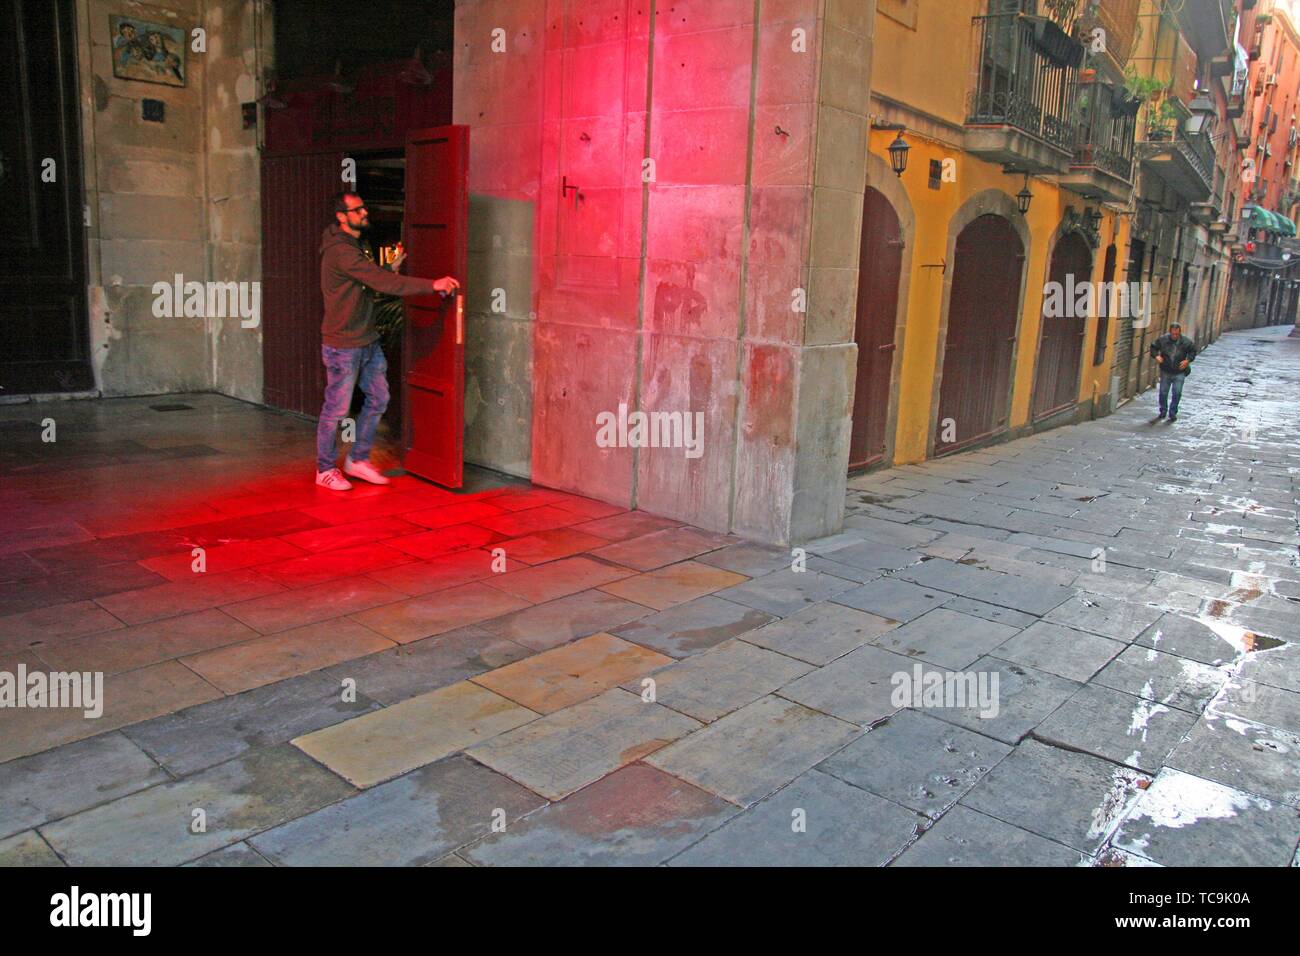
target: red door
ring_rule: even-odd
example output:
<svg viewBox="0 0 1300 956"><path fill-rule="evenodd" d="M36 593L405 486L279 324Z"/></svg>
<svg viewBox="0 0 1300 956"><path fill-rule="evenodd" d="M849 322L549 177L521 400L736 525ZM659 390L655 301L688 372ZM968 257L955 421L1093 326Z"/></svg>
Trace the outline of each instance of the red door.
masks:
<svg viewBox="0 0 1300 956"><path fill-rule="evenodd" d="M865 193L855 337L858 347L858 361L849 460L850 471L882 460L886 449L886 433L895 345L894 338L903 245L899 220L888 200L878 190L868 187Z"/></svg>
<svg viewBox="0 0 1300 956"><path fill-rule="evenodd" d="M1039 353L1033 400L1033 418L1037 421L1072 407L1077 401L1083 340L1086 329L1086 316L1075 315L1078 298L1071 295L1071 291L1091 281L1092 261L1091 253L1084 239L1075 231L1059 239L1054 251L1049 272L1050 281L1058 283L1063 290L1061 300L1067 316L1042 316Z"/></svg>
<svg viewBox="0 0 1300 956"><path fill-rule="evenodd" d="M464 289L467 267L468 167L468 126L448 126L412 131L407 137L404 222L403 227L408 275L435 278L450 276L462 283L461 294L445 298L440 295L406 298L403 346L403 424L406 471L450 488L461 488L463 476L464 412Z"/></svg>
<svg viewBox="0 0 1300 956"><path fill-rule="evenodd" d="M1023 244L1009 220L988 213L977 218L964 228L956 242L947 331L944 348L935 448L936 455L949 453L1006 429L1009 415L1010 380L1024 257Z"/></svg>

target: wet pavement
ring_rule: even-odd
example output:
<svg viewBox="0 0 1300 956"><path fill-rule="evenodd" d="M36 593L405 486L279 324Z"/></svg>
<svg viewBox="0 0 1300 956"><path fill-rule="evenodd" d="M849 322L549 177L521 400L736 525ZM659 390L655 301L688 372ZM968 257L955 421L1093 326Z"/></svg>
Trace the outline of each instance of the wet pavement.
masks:
<svg viewBox="0 0 1300 956"><path fill-rule="evenodd" d="M1155 422L1152 391L1105 419L850 480L845 530L792 554L565 494L482 477L458 495L409 479L340 496L310 486L311 425L215 395L1 407L0 672L96 671L104 676L103 715L90 719L71 709L0 709L0 864L805 865L1295 865L1300 823L1300 575L1295 485L1300 472L1300 343L1283 327L1227 334L1197 359L1177 423ZM57 423L58 441L40 441L47 418Z"/></svg>

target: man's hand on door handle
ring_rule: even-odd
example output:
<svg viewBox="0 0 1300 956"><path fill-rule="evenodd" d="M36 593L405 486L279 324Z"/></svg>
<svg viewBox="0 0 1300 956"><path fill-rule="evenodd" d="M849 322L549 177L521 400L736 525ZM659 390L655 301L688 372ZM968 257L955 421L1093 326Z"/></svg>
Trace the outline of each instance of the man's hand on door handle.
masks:
<svg viewBox="0 0 1300 956"><path fill-rule="evenodd" d="M454 295L460 284L453 278L449 276L432 281L433 290L445 296Z"/></svg>

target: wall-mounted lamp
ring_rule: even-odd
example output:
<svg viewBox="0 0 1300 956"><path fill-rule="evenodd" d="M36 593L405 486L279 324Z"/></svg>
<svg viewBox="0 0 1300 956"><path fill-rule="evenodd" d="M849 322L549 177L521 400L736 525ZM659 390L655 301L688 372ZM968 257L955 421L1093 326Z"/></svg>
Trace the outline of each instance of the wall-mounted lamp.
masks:
<svg viewBox="0 0 1300 956"><path fill-rule="evenodd" d="M1016 196L1019 210L1022 215L1026 215L1032 203L1033 195L1028 186L1029 175L1026 171L1022 190Z"/></svg>
<svg viewBox="0 0 1300 956"><path fill-rule="evenodd" d="M902 124L892 123L873 123L871 128L876 129L897 131L897 136L888 148L891 167L899 178L907 168L910 146L902 136L906 128Z"/></svg>

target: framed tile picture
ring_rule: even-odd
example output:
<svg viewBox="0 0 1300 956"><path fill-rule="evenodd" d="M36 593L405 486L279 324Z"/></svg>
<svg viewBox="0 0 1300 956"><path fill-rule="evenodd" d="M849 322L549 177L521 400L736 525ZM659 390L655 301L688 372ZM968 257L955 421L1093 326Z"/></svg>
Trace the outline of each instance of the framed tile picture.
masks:
<svg viewBox="0 0 1300 956"><path fill-rule="evenodd" d="M111 15L110 22L113 68L113 75L118 78L182 87L186 86L186 34L181 28L152 22L133 17Z"/></svg>

